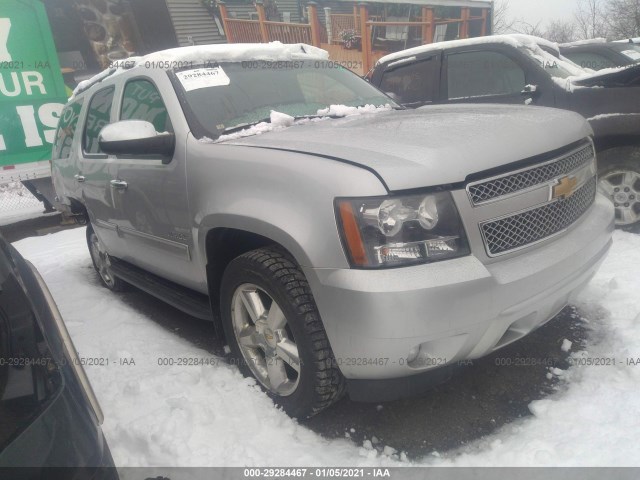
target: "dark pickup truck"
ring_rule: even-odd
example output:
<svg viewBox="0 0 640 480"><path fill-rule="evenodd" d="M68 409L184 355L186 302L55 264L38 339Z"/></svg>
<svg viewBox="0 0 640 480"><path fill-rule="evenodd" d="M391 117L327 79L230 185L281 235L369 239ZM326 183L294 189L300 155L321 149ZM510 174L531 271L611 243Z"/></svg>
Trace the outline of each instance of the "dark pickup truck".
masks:
<svg viewBox="0 0 640 480"><path fill-rule="evenodd" d="M388 55L380 59L368 76L369 81L404 105L413 108L431 104L456 103L497 103L537 105L571 110L581 114L588 120L594 132L593 138L598 153L599 187L616 205L616 226L636 229L640 224L640 65L617 69L607 69L596 73L583 69L560 55L557 45L540 38L522 35L503 35L445 42L421 46Z"/></svg>

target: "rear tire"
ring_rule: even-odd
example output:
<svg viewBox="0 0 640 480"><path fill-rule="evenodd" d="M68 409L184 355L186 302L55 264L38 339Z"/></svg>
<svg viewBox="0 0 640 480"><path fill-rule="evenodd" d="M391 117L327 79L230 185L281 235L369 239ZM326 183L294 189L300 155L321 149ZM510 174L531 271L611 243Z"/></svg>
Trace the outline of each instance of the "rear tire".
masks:
<svg viewBox="0 0 640 480"><path fill-rule="evenodd" d="M338 368L321 319L306 278L293 259L277 247L255 249L238 257L229 264L223 275L221 291L221 303L222 322L227 342L231 351L232 361L237 364L244 375L254 377L260 385L290 416L301 418L313 416L336 402L345 393L345 380Z"/></svg>
<svg viewBox="0 0 640 480"><path fill-rule="evenodd" d="M599 191L609 198L615 205L616 227L627 230L637 231L640 227L640 147L616 147L599 153L598 160L601 167L598 173L599 177L598 187Z"/></svg>
<svg viewBox="0 0 640 480"><path fill-rule="evenodd" d="M114 275L111 270L111 262L110 258L90 224L88 224L86 230L87 243L94 268L98 274L101 284L112 291L121 292L126 290L127 284L122 280Z"/></svg>

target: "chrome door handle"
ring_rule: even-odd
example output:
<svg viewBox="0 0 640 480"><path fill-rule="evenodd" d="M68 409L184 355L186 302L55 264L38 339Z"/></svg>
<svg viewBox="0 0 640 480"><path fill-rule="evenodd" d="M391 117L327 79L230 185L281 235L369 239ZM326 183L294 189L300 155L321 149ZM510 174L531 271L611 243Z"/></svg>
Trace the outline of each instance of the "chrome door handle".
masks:
<svg viewBox="0 0 640 480"><path fill-rule="evenodd" d="M73 176L76 181L81 183L85 181L85 177L83 175L77 174Z"/></svg>
<svg viewBox="0 0 640 480"><path fill-rule="evenodd" d="M125 190L128 186L127 182L125 181L115 179L110 181L110 185L115 189L121 190Z"/></svg>

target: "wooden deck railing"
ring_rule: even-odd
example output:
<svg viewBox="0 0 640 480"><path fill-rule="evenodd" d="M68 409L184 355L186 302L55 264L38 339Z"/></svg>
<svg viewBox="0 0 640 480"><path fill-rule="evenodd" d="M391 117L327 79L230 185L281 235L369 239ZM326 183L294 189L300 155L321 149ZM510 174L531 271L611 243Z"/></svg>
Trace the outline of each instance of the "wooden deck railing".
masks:
<svg viewBox="0 0 640 480"><path fill-rule="evenodd" d="M374 62L388 51L395 51L410 46L433 43L436 26L441 25L458 24L458 39L469 38L472 22L480 22L480 29L475 32L483 36L487 34L488 9L482 9L482 16L472 16L470 7L461 7L461 18L449 19L435 18L433 7L424 6L418 19L414 21L381 21L379 17L369 16L368 5L361 3L354 6L353 14L332 14L329 7L325 8L326 29L319 23L317 5L313 2L307 2L308 24L268 21L265 14L264 4L257 0L256 5L259 20L249 20L229 18L226 6L223 2L218 2L225 32L229 43L263 43L273 41L279 41L285 43L305 43L320 47L321 44L342 47L341 32L353 29L360 38L361 54L361 70L365 75L372 67Z"/></svg>

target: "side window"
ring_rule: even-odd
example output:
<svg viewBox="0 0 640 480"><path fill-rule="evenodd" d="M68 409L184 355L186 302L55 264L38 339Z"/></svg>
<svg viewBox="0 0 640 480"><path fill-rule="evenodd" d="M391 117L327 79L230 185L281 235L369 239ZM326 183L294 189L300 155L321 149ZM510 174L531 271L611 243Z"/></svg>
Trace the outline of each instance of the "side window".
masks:
<svg viewBox="0 0 640 480"><path fill-rule="evenodd" d="M121 111L120 120L144 120L153 124L157 132L173 131L167 110L160 94L154 84L147 80L143 79L135 79L127 83L124 90Z"/></svg>
<svg viewBox="0 0 640 480"><path fill-rule="evenodd" d="M583 68L587 68L595 70L600 70L606 68L612 68L616 66L613 61L599 54L588 52L578 52L574 53L570 53L566 56L575 63Z"/></svg>
<svg viewBox="0 0 640 480"><path fill-rule="evenodd" d="M447 55L447 67L448 99L450 100L474 97L517 94L521 92L526 84L524 71L512 60L501 53L489 51L479 51L451 54Z"/></svg>
<svg viewBox="0 0 640 480"><path fill-rule="evenodd" d="M110 123L110 115L115 89L114 87L109 87L99 91L93 96L89 105L84 134L83 144L83 148L86 153L93 154L97 154L101 153L98 142L98 137L100 132L103 127Z"/></svg>
<svg viewBox="0 0 640 480"><path fill-rule="evenodd" d="M431 58L401 65L384 72L379 89L386 93L392 93L396 95L398 101L403 104L413 104L434 102L436 93L435 72L440 63L436 61L436 57Z"/></svg>
<svg viewBox="0 0 640 480"><path fill-rule="evenodd" d="M52 159L64 159L69 157L71 152L71 148L78 122L83 102L83 98L66 106L61 114L52 154Z"/></svg>

